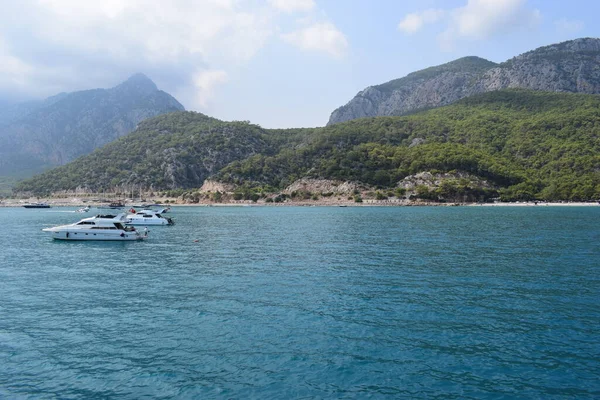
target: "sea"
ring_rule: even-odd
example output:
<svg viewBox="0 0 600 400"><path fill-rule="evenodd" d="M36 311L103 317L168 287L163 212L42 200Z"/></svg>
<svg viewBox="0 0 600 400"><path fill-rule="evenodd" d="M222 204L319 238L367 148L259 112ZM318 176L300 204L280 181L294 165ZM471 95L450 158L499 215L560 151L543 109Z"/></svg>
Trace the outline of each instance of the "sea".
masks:
<svg viewBox="0 0 600 400"><path fill-rule="evenodd" d="M589 399L600 398L600 207L272 207L172 207L175 226L151 227L148 240L140 242L68 242L52 240L41 228L76 221L84 216L69 208L31 209L0 207L0 399Z"/></svg>

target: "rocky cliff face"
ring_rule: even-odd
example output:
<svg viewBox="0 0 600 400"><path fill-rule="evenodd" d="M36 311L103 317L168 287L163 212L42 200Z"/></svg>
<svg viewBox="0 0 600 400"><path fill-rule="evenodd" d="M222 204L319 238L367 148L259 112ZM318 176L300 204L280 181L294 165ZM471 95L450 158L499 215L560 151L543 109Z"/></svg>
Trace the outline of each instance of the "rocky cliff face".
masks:
<svg viewBox="0 0 600 400"><path fill-rule="evenodd" d="M575 92L591 94L600 94L600 39L584 38L543 47L523 54L498 65L477 57L467 57L439 66L430 68L410 74L403 78L367 88L359 93L347 104L337 109L332 113L328 125L362 117L401 115L423 109L442 106L475 94L508 88L523 88L544 91Z"/></svg>
<svg viewBox="0 0 600 400"><path fill-rule="evenodd" d="M50 167L64 164L134 130L139 122L147 118L174 111L185 109L175 98L157 88L149 78L142 74L136 74L116 87L109 89L96 89L57 95L43 101L26 103L7 108L0 114L0 175L13 175L26 176Z"/></svg>

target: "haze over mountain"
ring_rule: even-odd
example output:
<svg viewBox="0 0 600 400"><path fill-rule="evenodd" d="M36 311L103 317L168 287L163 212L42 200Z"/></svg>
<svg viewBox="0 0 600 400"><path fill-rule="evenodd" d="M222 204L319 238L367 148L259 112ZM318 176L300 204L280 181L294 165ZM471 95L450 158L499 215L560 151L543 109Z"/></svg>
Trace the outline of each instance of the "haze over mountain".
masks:
<svg viewBox="0 0 600 400"><path fill-rule="evenodd" d="M466 57L441 65L414 72L404 77L379 85L367 87L345 105L335 110L331 115L328 124L332 124L363 117L403 115L414 111L446 105L475 94L508 88L519 88L546 91L596 94L600 93L600 39L590 38L583 38L538 48L499 64L477 57Z"/></svg>
<svg viewBox="0 0 600 400"><path fill-rule="evenodd" d="M7 106L0 108L0 176L14 176L25 177L52 167L65 164L134 130L139 122L147 118L170 112L184 110L183 106L169 94L158 89L152 80L142 74L135 74L124 82L110 89L94 89L56 95L41 101L34 101Z"/></svg>

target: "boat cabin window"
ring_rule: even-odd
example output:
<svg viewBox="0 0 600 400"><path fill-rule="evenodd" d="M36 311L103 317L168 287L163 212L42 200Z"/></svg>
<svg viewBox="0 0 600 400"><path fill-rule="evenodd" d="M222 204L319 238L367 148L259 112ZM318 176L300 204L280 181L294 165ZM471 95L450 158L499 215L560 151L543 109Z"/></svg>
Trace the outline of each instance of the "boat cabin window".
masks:
<svg viewBox="0 0 600 400"><path fill-rule="evenodd" d="M152 218L153 216L154 215L147 214L143 214L142 217L147 218Z"/></svg>
<svg viewBox="0 0 600 400"><path fill-rule="evenodd" d="M124 228L124 226L120 223L114 223L115 227L118 229L119 229L123 230Z"/></svg>
<svg viewBox="0 0 600 400"><path fill-rule="evenodd" d="M95 223L91 221L80 221L80 222L76 224L79 225L95 225Z"/></svg>

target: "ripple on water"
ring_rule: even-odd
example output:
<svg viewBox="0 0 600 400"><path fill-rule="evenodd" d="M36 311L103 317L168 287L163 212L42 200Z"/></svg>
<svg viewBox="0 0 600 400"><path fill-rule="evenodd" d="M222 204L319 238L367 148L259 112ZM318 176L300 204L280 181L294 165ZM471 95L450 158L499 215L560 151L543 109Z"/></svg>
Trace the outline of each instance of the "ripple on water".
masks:
<svg viewBox="0 0 600 400"><path fill-rule="evenodd" d="M600 398L599 324L600 208L542 208L328 208L180 207L173 210L176 226L151 229L149 241L136 243L80 243L51 241L40 227L73 221L73 214L0 208L1 237L8 244L0 254L0 385L0 397L23 398L290 398L397 397L416 398Z"/></svg>

